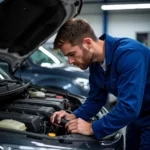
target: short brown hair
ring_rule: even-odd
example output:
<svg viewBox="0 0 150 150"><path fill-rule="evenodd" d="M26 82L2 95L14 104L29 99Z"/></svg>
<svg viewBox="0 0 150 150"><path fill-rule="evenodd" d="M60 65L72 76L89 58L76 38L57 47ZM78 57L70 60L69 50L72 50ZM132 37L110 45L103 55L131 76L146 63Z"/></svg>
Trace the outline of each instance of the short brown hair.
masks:
<svg viewBox="0 0 150 150"><path fill-rule="evenodd" d="M62 26L59 30L55 39L54 44L54 49L60 49L63 44L67 42L71 43L74 46L78 44L81 44L82 40L86 37L90 37L91 38L95 41L97 40L97 38L92 28L91 27L85 20L81 19L71 19L69 20L63 25Z"/></svg>

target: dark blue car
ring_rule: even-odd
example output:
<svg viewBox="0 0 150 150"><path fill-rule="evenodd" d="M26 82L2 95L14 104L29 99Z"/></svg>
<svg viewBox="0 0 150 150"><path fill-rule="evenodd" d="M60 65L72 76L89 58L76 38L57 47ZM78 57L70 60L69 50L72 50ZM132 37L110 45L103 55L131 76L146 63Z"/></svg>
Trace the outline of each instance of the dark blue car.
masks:
<svg viewBox="0 0 150 150"><path fill-rule="evenodd" d="M86 96L88 95L89 87L89 80L88 82L89 75L88 71L84 71L78 68L71 65L67 64L65 59L63 58L63 54L61 57L61 53L56 51L56 52L48 50L43 46L40 46L24 63L21 67L19 71L18 69L15 75L15 76L23 78L24 80L29 82L35 85L39 85L48 88L52 88L64 90L64 91L78 95Z"/></svg>

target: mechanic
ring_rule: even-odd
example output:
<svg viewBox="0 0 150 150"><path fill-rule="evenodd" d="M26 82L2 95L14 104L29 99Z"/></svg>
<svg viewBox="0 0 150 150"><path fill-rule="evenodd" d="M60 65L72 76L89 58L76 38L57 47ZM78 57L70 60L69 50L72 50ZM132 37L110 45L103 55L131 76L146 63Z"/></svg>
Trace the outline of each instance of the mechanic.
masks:
<svg viewBox="0 0 150 150"><path fill-rule="evenodd" d="M57 115L58 122L59 124L62 117L70 121L65 126L70 133L77 133L85 135L95 135L98 140L100 140L104 137L111 134L124 127L127 126L126 137L126 149L129 150L150 150L150 49L138 42L132 39L128 38L118 38L110 36L111 35L104 34L99 38L97 38L93 30L89 24L85 20L79 19L71 19L64 24L59 30L54 42L54 49L61 49L64 55L68 57L68 62L79 67L84 70L89 67L90 77L89 76L90 90L88 96L84 104L82 105L76 110L71 114L64 111L55 112L51 118L51 122L54 123L54 119ZM118 101L117 105L115 106L113 110L99 120L92 123L88 122L89 119L94 116L99 112L101 108L106 102L108 92L112 93L117 97Z"/></svg>

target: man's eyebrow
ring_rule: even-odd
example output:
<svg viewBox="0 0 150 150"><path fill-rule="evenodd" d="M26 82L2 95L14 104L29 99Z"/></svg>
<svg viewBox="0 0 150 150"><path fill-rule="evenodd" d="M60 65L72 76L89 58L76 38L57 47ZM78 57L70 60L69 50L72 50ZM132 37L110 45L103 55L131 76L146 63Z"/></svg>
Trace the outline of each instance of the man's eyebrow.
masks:
<svg viewBox="0 0 150 150"><path fill-rule="evenodd" d="M66 54L64 54L64 56L68 56L72 53L74 52L70 52Z"/></svg>
<svg viewBox="0 0 150 150"><path fill-rule="evenodd" d="M68 53L66 54L64 54L64 56L68 56L70 54Z"/></svg>

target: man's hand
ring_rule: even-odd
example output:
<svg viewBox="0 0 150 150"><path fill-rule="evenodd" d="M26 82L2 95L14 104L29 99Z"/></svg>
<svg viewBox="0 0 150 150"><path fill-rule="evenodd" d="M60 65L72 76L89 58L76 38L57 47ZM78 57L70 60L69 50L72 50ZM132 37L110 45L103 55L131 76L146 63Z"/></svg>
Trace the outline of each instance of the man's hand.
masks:
<svg viewBox="0 0 150 150"><path fill-rule="evenodd" d="M61 117L62 119L63 117L67 120L71 120L76 118L77 117L73 114L70 114L62 110L62 111L55 112L51 117L50 119L53 124L56 116L57 118L58 125L61 121Z"/></svg>
<svg viewBox="0 0 150 150"><path fill-rule="evenodd" d="M85 121L79 118L78 119L74 119L68 122L65 126L67 128L68 132L73 133L77 133L85 135L93 135L94 133L92 128L92 124Z"/></svg>

